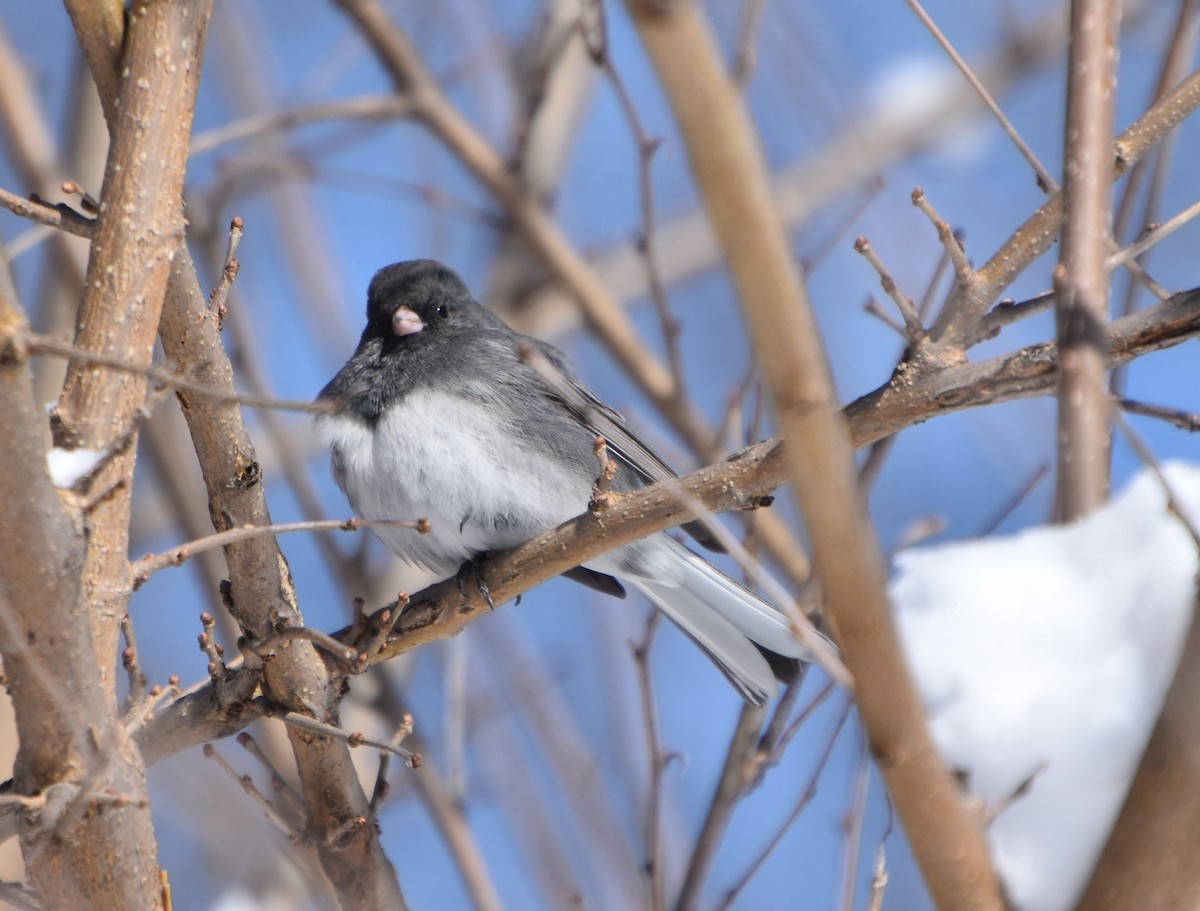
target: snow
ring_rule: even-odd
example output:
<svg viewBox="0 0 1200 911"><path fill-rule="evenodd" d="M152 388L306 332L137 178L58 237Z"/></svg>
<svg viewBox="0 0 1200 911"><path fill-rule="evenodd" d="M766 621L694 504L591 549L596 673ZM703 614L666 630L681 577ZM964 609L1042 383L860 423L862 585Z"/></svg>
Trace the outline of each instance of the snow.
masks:
<svg viewBox="0 0 1200 911"><path fill-rule="evenodd" d="M66 489L70 488L97 465L104 456L104 452L82 448L69 450L55 447L47 451L47 463L52 482L56 487Z"/></svg>
<svg viewBox="0 0 1200 911"><path fill-rule="evenodd" d="M1003 810L988 829L995 862L1014 905L1022 911L1056 911L1073 907L1108 836L1174 673L1194 603L1197 549L1181 522L1166 511L1163 484L1146 470L1106 507L1075 525L1029 529L1014 536L912 550L897 556L892 592L902 639L929 714L933 734L950 766L966 772L968 788L990 807L1001 807L1031 775L1032 787ZM1200 467L1175 462L1163 468L1169 486L1194 525L1200 516Z"/></svg>

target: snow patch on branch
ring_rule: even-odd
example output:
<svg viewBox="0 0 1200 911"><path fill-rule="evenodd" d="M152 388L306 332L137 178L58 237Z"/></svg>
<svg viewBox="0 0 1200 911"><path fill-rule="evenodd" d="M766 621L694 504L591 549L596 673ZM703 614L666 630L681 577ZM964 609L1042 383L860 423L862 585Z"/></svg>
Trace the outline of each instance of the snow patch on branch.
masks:
<svg viewBox="0 0 1200 911"><path fill-rule="evenodd" d="M892 591L905 648L929 714L932 731L948 763L965 774L968 789L1001 812L988 829L995 860L1009 895L1021 911L1056 911L1073 907L1112 828L1175 671L1196 599L1197 548L1181 522L1167 511L1163 485L1146 470L1106 507L1073 526L1032 528L1014 536L912 550L898 555ZM1176 463L1163 468L1169 486L1194 527L1200 515L1200 467ZM1030 779L1030 789L1002 807Z"/></svg>

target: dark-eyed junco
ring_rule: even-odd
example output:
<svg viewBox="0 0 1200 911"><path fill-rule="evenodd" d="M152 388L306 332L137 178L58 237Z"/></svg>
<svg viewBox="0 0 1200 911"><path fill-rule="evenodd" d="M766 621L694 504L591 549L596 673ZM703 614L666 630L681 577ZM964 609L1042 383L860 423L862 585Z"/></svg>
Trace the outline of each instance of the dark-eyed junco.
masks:
<svg viewBox="0 0 1200 911"><path fill-rule="evenodd" d="M430 259L388 265L374 276L368 291L367 324L355 353L318 396L333 403L335 410L318 418L318 428L331 447L334 476L357 513L368 520L428 518L432 531L421 536L408 529L378 527L375 532L400 558L447 578L480 554L508 549L587 510L598 467L593 441L602 434L618 467L611 489L624 492L673 475L669 468L573 375L560 352L548 344L516 333L476 301L454 271ZM700 646L750 702L760 705L776 692L776 678L794 676L806 652L779 611L666 534L660 533L613 551L567 574L602 590L623 596L622 581L641 592ZM705 546L713 546L701 524L687 527Z"/></svg>

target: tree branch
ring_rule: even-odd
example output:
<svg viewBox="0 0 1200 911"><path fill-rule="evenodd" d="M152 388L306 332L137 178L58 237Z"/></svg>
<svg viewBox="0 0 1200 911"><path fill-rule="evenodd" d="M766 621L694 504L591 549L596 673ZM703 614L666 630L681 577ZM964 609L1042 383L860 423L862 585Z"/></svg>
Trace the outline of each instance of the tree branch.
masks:
<svg viewBox="0 0 1200 911"><path fill-rule="evenodd" d="M1115 169L1111 154L1115 104L1116 40L1121 5L1116 0L1074 0L1071 5L1071 38L1069 52L1063 197L1064 220L1059 266L1055 269L1056 319L1060 359L1058 407L1058 473L1059 517L1063 522L1077 520L1102 505L1108 496L1111 443L1104 328L1108 320L1109 271L1107 265L1111 192Z"/></svg>
<svg viewBox="0 0 1200 911"><path fill-rule="evenodd" d="M759 502L787 482L780 440L769 440L671 483L652 486L624 495L599 519L587 513L481 564L480 574L495 604L505 603L571 568L623 544L688 521L703 513L742 509ZM860 449L903 429L949 413L1011 400L1054 394L1057 382L1055 346L1051 341L981 363L948 368L911 389L890 384L851 403L845 410L854 447ZM452 578L416 593L395 623L394 632L373 660L383 661L431 642L454 636L476 618L492 611L480 594L460 590ZM1200 290L1188 292L1110 324L1109 358L1121 364L1200 335ZM259 714L242 722L211 709L215 702L210 683L185 696L187 716L214 733L191 735L185 721L172 716L185 711L176 704L161 710L137 740L152 763L204 740L234 733ZM370 623L337 631L333 637L361 642L376 632L378 612Z"/></svg>
<svg viewBox="0 0 1200 911"><path fill-rule="evenodd" d="M14 693L38 686L81 713L73 719L51 710L30 729L23 730L14 778L19 789L30 794L69 780L79 784L79 794L49 831L33 825L22 832L22 848L30 876L47 908L110 907L161 908L163 892L141 758L117 720L112 658L129 591L119 580L125 578L133 449L112 459L94 481L97 489L111 491L83 517L89 533L81 539L76 528L58 528L59 542L34 559L56 571L39 598L20 601L19 612L36 606L40 619L10 615L4 641L21 653L4 656ZM121 58L120 113L111 121L113 136L76 335L80 347L149 362L165 285L171 240L182 228L180 189L209 6L207 0L172 3L144 0L132 6L128 40ZM145 380L74 364L57 411L59 443L101 449L126 429L145 396ZM30 484L10 499L16 503L49 486L41 453L23 452L21 469L6 458L4 471ZM56 563L55 555L86 540L83 564ZM41 420L29 427L11 431L35 448L43 436ZM38 539L34 526L9 527L5 541ZM62 512L57 505L38 524L44 527ZM97 802L99 781L114 799ZM71 851L48 850L50 843L71 845ZM86 648L72 641L79 635L90 635ZM44 678L51 666L55 669L50 687Z"/></svg>
<svg viewBox="0 0 1200 911"><path fill-rule="evenodd" d="M323 865L345 908L405 907L394 869L383 852L374 826L343 828L345 821L368 816L368 800L353 770L348 747L338 740L288 729L314 830L346 832L341 838L317 846ZM208 491L210 511L218 533L243 525L271 525L259 463L239 408L223 395L210 397L202 393L180 393L180 400ZM254 536L224 543L223 547L230 574L231 609L241 629L253 638L264 639L278 626L303 627L303 619L286 561L273 536ZM206 387L233 393L233 368L221 344L217 320L197 282L194 267L184 246L176 254L160 332L167 356ZM336 723L344 673L328 667L311 643L299 641L280 651L264 668L263 687L271 702L328 723Z"/></svg>
<svg viewBox="0 0 1200 911"><path fill-rule="evenodd" d="M205 386L223 389L225 401L214 401L199 393L179 396L210 496L210 511L218 532L240 524L271 524L261 484L261 472L239 411L228 399L235 397L231 369L186 246L177 237L163 249L172 259L160 334L169 358ZM325 737L288 731L308 803L311 826L322 832L344 831L343 837L322 842L318 847L322 863L345 908L406 907L393 869L383 852L373 826L344 829L345 820L363 817L369 808L345 744ZM279 621L285 626L303 625L287 565L273 537L232 542L225 549L238 623L255 638L263 638ZM335 720L343 677L332 673L309 642L295 642L265 667L264 686L273 702L324 720ZM104 67L104 34L81 28L76 33L91 66ZM93 71L110 124L118 107L106 87L113 84L107 73ZM83 11L87 0L68 0Z"/></svg>
<svg viewBox="0 0 1200 911"><path fill-rule="evenodd" d="M934 345L927 346L926 353L935 353L938 362L950 362L978 341L982 316L1005 289L1035 260L1049 250L1057 237L1063 221L1063 198L1061 192L1052 197L1016 230L976 274L976 280L968 287L954 291L929 332ZM1200 70L1197 70L1153 106L1118 137L1114 144L1116 164L1112 179L1118 178L1153 148L1200 105Z"/></svg>
<svg viewBox="0 0 1200 911"><path fill-rule="evenodd" d="M150 364L173 251L183 232L182 192L191 122L211 0L191 0L177 5L149 0L133 6L117 118L110 122L113 133L104 180L101 208L89 259L84 295L77 318L75 346L142 367ZM89 514L89 555L84 588L99 595L88 611L99 654L115 654L118 626L131 590L111 583L127 577L126 560L135 449L131 447L113 459L94 479L95 489L115 489ZM81 447L103 450L130 424L135 409L144 403L147 383L142 375L97 368L88 359L71 359L59 404L51 415L56 446L69 449ZM115 706L115 676L104 668L100 683Z"/></svg>
<svg viewBox="0 0 1200 911"><path fill-rule="evenodd" d="M811 539L814 565L843 660L854 677L855 699L873 751L933 897L942 909L1001 909L1004 904L981 826L971 814L958 782L943 762L930 736L922 703L905 661L886 594L886 569L858 489L849 432L837 405L819 329L773 198L756 132L699 9L686 2L659 3L627 0L634 22L659 76L683 134L693 174L735 282L782 432L787 476L799 498Z"/></svg>

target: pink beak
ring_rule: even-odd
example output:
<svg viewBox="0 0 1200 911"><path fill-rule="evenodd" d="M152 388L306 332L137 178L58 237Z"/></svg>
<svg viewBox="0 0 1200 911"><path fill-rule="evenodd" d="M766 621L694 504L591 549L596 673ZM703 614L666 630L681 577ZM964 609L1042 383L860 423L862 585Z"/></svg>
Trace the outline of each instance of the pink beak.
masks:
<svg viewBox="0 0 1200 911"><path fill-rule="evenodd" d="M392 328L395 336L404 336L420 332L425 328L425 324L413 310L405 307L399 307L392 316Z"/></svg>

